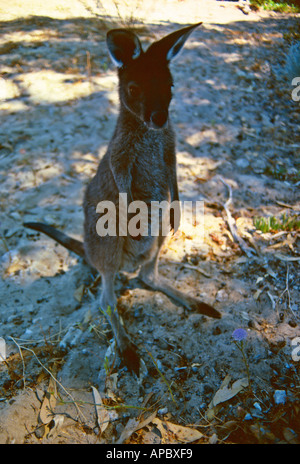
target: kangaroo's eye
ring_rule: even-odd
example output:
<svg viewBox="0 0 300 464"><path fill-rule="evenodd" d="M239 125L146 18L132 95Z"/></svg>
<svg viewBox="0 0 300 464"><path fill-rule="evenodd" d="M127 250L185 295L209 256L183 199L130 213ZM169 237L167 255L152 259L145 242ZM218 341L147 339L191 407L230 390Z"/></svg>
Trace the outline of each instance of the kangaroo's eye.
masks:
<svg viewBox="0 0 300 464"><path fill-rule="evenodd" d="M129 96L133 98L137 98L140 95L141 91L140 87L135 83L129 83L128 86L128 90Z"/></svg>

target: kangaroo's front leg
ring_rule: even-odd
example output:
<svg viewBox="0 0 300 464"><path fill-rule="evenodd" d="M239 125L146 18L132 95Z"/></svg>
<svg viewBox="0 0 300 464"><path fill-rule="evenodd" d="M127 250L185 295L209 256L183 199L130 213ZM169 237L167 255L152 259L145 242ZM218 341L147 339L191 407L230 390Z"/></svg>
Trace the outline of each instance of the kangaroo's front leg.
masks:
<svg viewBox="0 0 300 464"><path fill-rule="evenodd" d="M100 303L101 308L108 320L111 326L116 343L119 354L124 364L128 367L129 371L139 374L139 368L140 364L139 357L137 353L137 348L130 339L123 326L120 319L117 308L117 300L114 289L114 275L108 274L102 274L102 291Z"/></svg>

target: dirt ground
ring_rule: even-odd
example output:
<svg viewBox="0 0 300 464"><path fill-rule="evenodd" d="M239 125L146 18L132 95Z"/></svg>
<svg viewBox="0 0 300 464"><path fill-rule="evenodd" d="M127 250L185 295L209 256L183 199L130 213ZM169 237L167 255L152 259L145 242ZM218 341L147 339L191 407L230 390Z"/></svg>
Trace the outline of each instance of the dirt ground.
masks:
<svg viewBox="0 0 300 464"><path fill-rule="evenodd" d="M255 217L299 217L299 159L300 144L299 102L292 100L292 77L284 71L290 45L300 37L299 17L262 11L245 11L235 2L172 0L124 2L117 10L113 2L79 1L49 2L0 0L0 76L1 279L0 336L5 340L6 358L0 362L0 443L300 443L299 368L300 364L299 249L299 228L258 231ZM171 65L175 84L171 113L177 135L178 177L181 200L204 201L204 234L183 220L179 232L168 240L161 254L160 272L172 280L177 287L214 305L224 315L220 321L187 312L163 295L143 288L133 276L120 274L116 282L122 319L145 361L139 380L113 358L112 334L99 309L101 282L81 260L45 236L22 227L25 221L44 221L77 238L82 238L83 214L81 205L85 186L93 175L112 135L118 111L117 79L104 42L108 28L133 25L145 45L186 24L202 20L204 24L190 38L179 58ZM234 342L232 333L237 329L245 329L246 339Z"/></svg>

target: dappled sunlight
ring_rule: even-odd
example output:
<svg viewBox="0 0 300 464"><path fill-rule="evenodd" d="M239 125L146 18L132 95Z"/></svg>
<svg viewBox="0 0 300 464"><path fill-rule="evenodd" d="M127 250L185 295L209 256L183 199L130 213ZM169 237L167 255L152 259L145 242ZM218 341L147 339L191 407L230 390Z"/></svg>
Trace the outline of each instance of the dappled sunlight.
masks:
<svg viewBox="0 0 300 464"><path fill-rule="evenodd" d="M12 0L4 5L6 7L0 6L0 11L1 17L10 20L18 18L27 18L33 15L37 15L43 16L45 12L45 2L41 0L22 0L22 2L16 0ZM67 5L65 1L63 6L61 0L52 0L47 3L47 11L50 17L61 19L83 16L81 17L90 16L90 14L85 7L84 2L78 1L73 1Z"/></svg>
<svg viewBox="0 0 300 464"><path fill-rule="evenodd" d="M14 99L18 98L21 94L18 86L12 81L8 79L0 78L0 102L7 100Z"/></svg>
<svg viewBox="0 0 300 464"><path fill-rule="evenodd" d="M198 147L202 144L207 143L217 144L215 143L224 144L229 142L232 140L234 140L237 135L238 131L235 127L226 126L222 124L218 124L212 127L205 127L201 130L187 137L186 140L188 143L194 147Z"/></svg>
<svg viewBox="0 0 300 464"><path fill-rule="evenodd" d="M101 78L95 78L87 80L86 76L81 76L77 74L68 74L68 75L50 70L44 70L21 75L18 79L22 87L27 91L32 102L36 104L55 103L67 102L92 95L95 92L103 90L101 83ZM115 96L115 92L112 92L112 99L116 98Z"/></svg>
<svg viewBox="0 0 300 464"><path fill-rule="evenodd" d="M0 47L5 50L6 49L11 51L15 50L18 46L22 46L29 47L35 48L43 45L50 40L54 40L59 38L58 32L52 29L51 27L40 29L37 27L36 29L28 31L13 30L5 33L1 35L0 40Z"/></svg>
<svg viewBox="0 0 300 464"><path fill-rule="evenodd" d="M35 103L54 103L72 100L76 98L84 97L91 94L91 86L89 82L82 82L77 75L67 75L51 71L39 71L23 75L18 78L24 88L28 91L30 99Z"/></svg>
<svg viewBox="0 0 300 464"><path fill-rule="evenodd" d="M165 0L148 2L144 0L138 0L134 1L130 0L122 1L108 0L104 2L98 2L91 0L74 0L70 3L66 2L62 5L61 0L51 0L51 3L47 7L47 12L50 17L58 19L70 19L78 17L87 18L98 16L102 18L111 17L120 22L129 23L138 18L141 22L153 22L161 23L167 21L163 18L168 18L168 21L180 24L185 24L191 22L191 17L196 21L203 21L208 24L214 23L217 15L219 24L227 24L233 21L246 21L248 18L242 14L234 3L230 8L225 8L222 2L216 2L208 0L188 0L179 2L178 0ZM1 16L8 20L35 15L44 15L45 11L44 1L38 0L22 0L22 4L17 0L11 0L4 8L0 7ZM261 17L250 11L249 15L252 21L259 21ZM261 16L265 16L265 12L261 11ZM207 9L207 1L211 2Z"/></svg>
<svg viewBox="0 0 300 464"><path fill-rule="evenodd" d="M67 251L61 247L56 251L54 243L44 238L38 243L34 242L32 245L22 244L15 250L9 251L2 255L0 260L1 266L1 276L3 280L10 282L20 287L26 286L44 277L51 277L57 275L58 272L66 272L78 263L78 259L69 255Z"/></svg>

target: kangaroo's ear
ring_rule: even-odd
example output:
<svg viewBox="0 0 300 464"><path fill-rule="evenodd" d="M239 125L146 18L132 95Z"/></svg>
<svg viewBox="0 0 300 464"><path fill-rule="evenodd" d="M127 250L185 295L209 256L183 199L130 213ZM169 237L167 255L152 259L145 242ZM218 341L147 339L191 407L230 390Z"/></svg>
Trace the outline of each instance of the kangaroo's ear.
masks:
<svg viewBox="0 0 300 464"><path fill-rule="evenodd" d="M117 67L121 67L128 64L132 59L138 58L143 51L141 45L139 38L133 33L129 31L122 29L115 29L108 31L106 40L109 52L113 62Z"/></svg>
<svg viewBox="0 0 300 464"><path fill-rule="evenodd" d="M170 61L178 55L185 43L187 39L196 27L200 26L203 23L201 22L178 30L168 35L162 39L154 43L150 46L149 51L151 50L151 53L159 54L161 56L165 56L167 61Z"/></svg>

